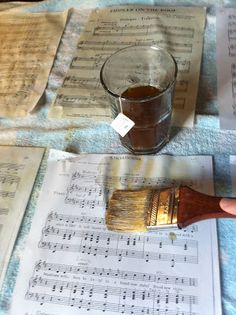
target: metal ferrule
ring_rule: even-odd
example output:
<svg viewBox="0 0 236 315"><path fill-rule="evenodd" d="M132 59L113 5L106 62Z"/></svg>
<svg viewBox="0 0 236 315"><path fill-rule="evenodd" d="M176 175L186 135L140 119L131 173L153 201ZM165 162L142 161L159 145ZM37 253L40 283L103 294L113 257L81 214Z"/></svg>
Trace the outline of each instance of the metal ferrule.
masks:
<svg viewBox="0 0 236 315"><path fill-rule="evenodd" d="M147 228L150 230L158 228L158 229L163 228L177 227L177 215L179 200L179 188L174 187L172 188L163 189L157 190L153 190L153 194L152 199L150 213L149 218L147 224Z"/></svg>

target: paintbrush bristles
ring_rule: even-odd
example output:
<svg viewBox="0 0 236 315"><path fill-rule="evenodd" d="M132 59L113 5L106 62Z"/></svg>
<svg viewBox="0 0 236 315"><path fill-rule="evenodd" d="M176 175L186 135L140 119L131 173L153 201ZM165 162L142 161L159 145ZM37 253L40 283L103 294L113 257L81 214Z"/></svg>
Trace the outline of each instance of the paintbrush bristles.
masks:
<svg viewBox="0 0 236 315"><path fill-rule="evenodd" d="M107 211L106 212L106 224L109 230L123 232L142 232L147 231L147 221L150 214L150 208L152 197L152 189L143 189L141 190L118 190L114 191L112 196L109 202Z"/></svg>

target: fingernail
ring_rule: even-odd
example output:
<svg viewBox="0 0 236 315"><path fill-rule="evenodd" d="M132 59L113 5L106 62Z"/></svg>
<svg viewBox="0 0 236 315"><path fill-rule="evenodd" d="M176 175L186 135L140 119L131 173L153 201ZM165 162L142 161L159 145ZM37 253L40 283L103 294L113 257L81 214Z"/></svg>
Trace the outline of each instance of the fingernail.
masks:
<svg viewBox="0 0 236 315"><path fill-rule="evenodd" d="M220 202L220 207L225 210L231 209L229 210L235 210L236 212L236 201L234 199L226 198L222 198Z"/></svg>

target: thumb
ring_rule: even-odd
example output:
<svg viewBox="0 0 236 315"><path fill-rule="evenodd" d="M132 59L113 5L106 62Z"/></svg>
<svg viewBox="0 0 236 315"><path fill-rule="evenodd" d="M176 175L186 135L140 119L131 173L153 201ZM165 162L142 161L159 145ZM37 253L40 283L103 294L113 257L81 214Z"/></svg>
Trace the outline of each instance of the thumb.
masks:
<svg viewBox="0 0 236 315"><path fill-rule="evenodd" d="M229 198L223 198L221 199L219 204L222 209L223 210L231 214L236 215L236 199L232 198L233 199Z"/></svg>

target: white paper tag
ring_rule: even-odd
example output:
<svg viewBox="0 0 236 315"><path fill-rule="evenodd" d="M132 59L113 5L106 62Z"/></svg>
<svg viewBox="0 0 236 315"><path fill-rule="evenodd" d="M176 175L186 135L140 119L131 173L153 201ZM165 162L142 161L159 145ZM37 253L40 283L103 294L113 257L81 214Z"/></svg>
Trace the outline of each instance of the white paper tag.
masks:
<svg viewBox="0 0 236 315"><path fill-rule="evenodd" d="M121 137L124 137L135 124L133 121L123 114L121 113L119 113L116 118L112 121L111 126L113 129L119 133Z"/></svg>

